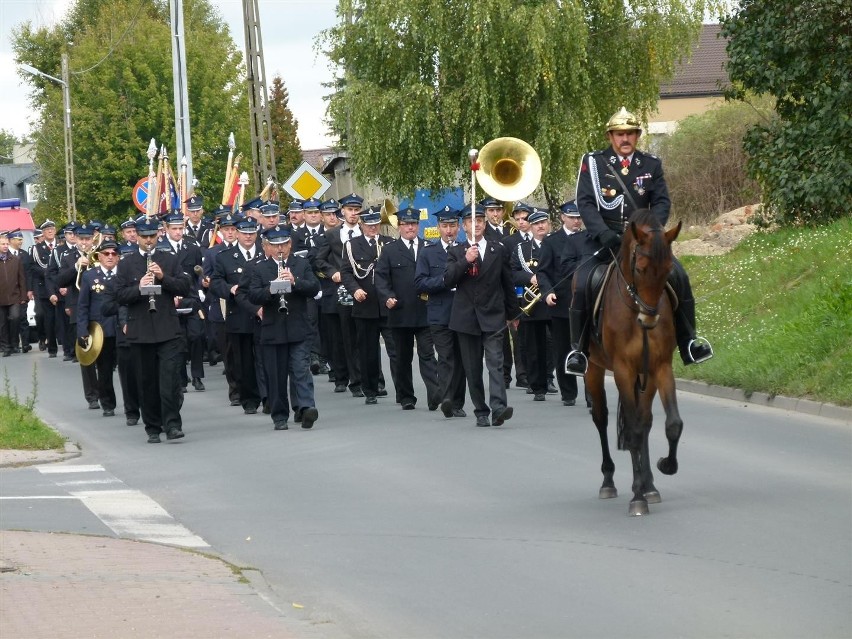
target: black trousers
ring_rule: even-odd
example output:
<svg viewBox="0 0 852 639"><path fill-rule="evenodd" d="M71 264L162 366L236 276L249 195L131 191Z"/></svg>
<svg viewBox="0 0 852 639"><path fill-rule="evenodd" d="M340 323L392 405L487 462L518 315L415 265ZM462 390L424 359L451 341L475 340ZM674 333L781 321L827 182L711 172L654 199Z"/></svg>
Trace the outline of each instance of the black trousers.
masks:
<svg viewBox="0 0 852 639"><path fill-rule="evenodd" d="M360 385L365 397L376 397L378 392L381 371L380 348L379 340L381 333L380 318L354 318L358 347L358 351L360 374Z"/></svg>
<svg viewBox="0 0 852 639"><path fill-rule="evenodd" d="M402 327L393 327L391 331L395 348L396 372L394 383L398 402L404 404L409 402L416 404L417 399L414 393L413 378L413 364L414 348L416 344L419 371L427 391L427 403L430 408L437 407L441 401L440 386L438 382L437 362L435 358L434 347L429 327L414 328Z"/></svg>
<svg viewBox="0 0 852 639"><path fill-rule="evenodd" d="M442 325L431 325L430 329L435 349L437 353L437 365L440 388L439 393L441 400L449 399L454 409L462 409L465 401L465 375L462 363L457 333Z"/></svg>
<svg viewBox="0 0 852 639"><path fill-rule="evenodd" d="M16 327L19 320L20 304L4 305L0 306L0 351L4 352L11 352L14 346L12 341L12 337L15 333L14 327Z"/></svg>
<svg viewBox="0 0 852 639"><path fill-rule="evenodd" d="M255 337L253 333L226 333L226 338L229 344L229 350L233 359L234 373L238 389L240 402L244 409L249 408L256 408L260 405L261 397L258 387L257 376L255 367L254 346Z"/></svg>
<svg viewBox="0 0 852 639"><path fill-rule="evenodd" d="M118 373L121 390L125 416L129 419L140 419L140 382L138 375L137 367L132 360L132 352L129 344L124 344L116 348L117 355Z"/></svg>
<svg viewBox="0 0 852 639"><path fill-rule="evenodd" d="M292 410L315 407L313 379L310 370L310 342L305 341L279 344L262 344L261 349L261 356L266 374L269 394L268 399L273 422L287 421L291 410L291 403L288 399L288 389L292 400Z"/></svg>
<svg viewBox="0 0 852 639"><path fill-rule="evenodd" d="M340 321L337 313L328 313L320 312L318 317L322 357L329 364L331 371L331 378L337 383L348 384L348 379L341 382L337 382L337 370L345 370L345 355L340 335Z"/></svg>
<svg viewBox="0 0 852 639"><path fill-rule="evenodd" d="M360 341L357 337L355 323L352 317L352 306L337 304L339 327L346 369L340 369L337 384L347 383L351 391L362 387L362 372L360 367L359 346Z"/></svg>
<svg viewBox="0 0 852 639"><path fill-rule="evenodd" d="M183 398L180 383L180 371L185 355L184 338L176 338L164 342L143 344L135 343L131 344L131 357L135 360L141 385L141 414L146 432L150 435L168 432L172 429L182 430L182 421L180 413Z"/></svg>
<svg viewBox="0 0 852 639"><path fill-rule="evenodd" d="M520 345L526 359L527 367L526 371L529 388L536 394L544 394L547 390L547 375L548 371L547 360L547 330L548 320L522 320L519 325L518 333Z"/></svg>
<svg viewBox="0 0 852 639"><path fill-rule="evenodd" d="M565 374L565 361L571 349L570 328L569 319L565 317L552 317L551 322L551 328L556 378L562 401L576 400L578 389L577 376Z"/></svg>
<svg viewBox="0 0 852 639"><path fill-rule="evenodd" d="M114 388L113 373L116 363L116 340L114 336L109 337L105 336L100 354L95 362L88 366L81 365L84 389L87 401L99 401L101 408L105 410L114 410L116 406L116 396ZM87 383L91 385L94 381L94 397L90 399L89 391L86 389Z"/></svg>
<svg viewBox="0 0 852 639"><path fill-rule="evenodd" d="M507 407L506 391L503 376L503 336L505 331L475 334L458 333L460 352L471 400L474 406L474 412L477 417L488 416L490 412L500 412ZM489 384L489 400L486 404L483 379L483 355L488 372Z"/></svg>

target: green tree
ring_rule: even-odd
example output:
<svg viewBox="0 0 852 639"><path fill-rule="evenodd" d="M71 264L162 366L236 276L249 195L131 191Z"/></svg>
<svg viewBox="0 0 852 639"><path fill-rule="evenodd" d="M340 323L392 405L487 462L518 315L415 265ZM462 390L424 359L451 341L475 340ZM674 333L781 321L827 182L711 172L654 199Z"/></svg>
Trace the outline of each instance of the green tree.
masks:
<svg viewBox="0 0 852 639"><path fill-rule="evenodd" d="M298 134L298 123L289 106L289 93L280 75L274 75L272 82L269 105L273 143L278 177L282 181L289 177L302 162L302 154Z"/></svg>
<svg viewBox="0 0 852 639"><path fill-rule="evenodd" d="M171 47L167 1L78 0L66 20L52 28L33 29L27 22L13 31L15 59L59 77L61 52L67 50L70 60L70 86L77 209L81 219L96 217L117 222L133 210L130 191L138 179L148 174L146 148L151 137L168 148L173 169L178 171L180 158L175 158ZM205 0L188 0L184 3L190 119L192 128L194 173L201 183L196 191L216 200L221 194L230 130L247 148L249 139L246 98L242 78L242 58L218 12ZM65 209L65 178L61 88L42 77L25 76L33 85L32 105L41 118L35 149L47 198L37 208L37 217L54 216Z"/></svg>
<svg viewBox="0 0 852 639"><path fill-rule="evenodd" d="M657 103L659 82L672 76L676 61L689 51L710 0L624 0L339 0L340 23L323 34L322 45L342 73L336 92L330 97L329 116L342 145L349 150L356 175L387 190L410 195L417 188L443 188L466 176L467 151L499 136L516 136L532 144L542 159L544 195L553 203L568 184L573 187L580 155L602 143L606 119L623 104L646 116Z"/></svg>
<svg viewBox="0 0 852 639"><path fill-rule="evenodd" d="M741 97L748 91L775 97L777 115L753 127L745 137L744 145L749 155L749 172L761 186L765 205L781 223L818 223L848 215L852 205L852 148L848 143L852 135L852 82L849 71L852 67L852 6L845 0L790 0L784 3L765 0L741 0L738 9L722 19L722 35L728 38L728 72L733 85L731 97Z"/></svg>
<svg viewBox="0 0 852 639"><path fill-rule="evenodd" d="M18 143L17 137L10 131L4 129L0 129L0 164L7 164L12 162L13 146Z"/></svg>

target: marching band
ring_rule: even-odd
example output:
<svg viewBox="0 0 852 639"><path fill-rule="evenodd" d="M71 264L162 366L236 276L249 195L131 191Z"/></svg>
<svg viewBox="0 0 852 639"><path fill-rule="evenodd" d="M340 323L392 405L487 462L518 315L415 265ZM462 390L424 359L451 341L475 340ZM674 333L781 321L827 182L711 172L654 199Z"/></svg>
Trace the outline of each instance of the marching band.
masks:
<svg viewBox="0 0 852 639"><path fill-rule="evenodd" d="M81 364L84 397L90 407L112 418L118 405L111 375L117 366L126 424L143 423L150 443L184 438L181 407L190 382L195 392L205 392L204 367L223 362L228 389L222 405L241 406L245 415L269 414L274 430L287 430L290 420L310 430L319 418L313 377L326 375L335 393L347 392L373 406L392 389L400 410L414 410L418 404L413 377L414 356L427 394L421 405L448 418L465 418L466 386L477 426L500 426L516 412L506 399L513 359L516 382L538 402L557 392L563 406L575 406L587 324L584 303L571 291L585 288L585 281L571 285L576 273L585 273L602 246L615 247L614 232L629 219L633 198L665 195L659 161L636 150L631 161L643 165L640 186L625 198L621 176L607 176L606 151L584 155L577 202L568 201L552 212L523 202L539 182L522 173L523 192L486 188L486 198L470 201L459 211L447 206L435 211L437 239L419 237L421 209L397 211L398 238L379 232L387 207L368 207L355 192L336 200L295 200L282 213L273 188L241 206L245 184L241 181L239 201L224 200L207 218L201 195L188 195L175 210L124 221L117 240L112 229L92 222L65 225L59 234L56 222L45 220L29 253L23 252L26 294L35 302L39 349L54 358L61 342L65 360ZM687 330L684 360L703 361L713 352ZM608 132L637 129L632 114L618 112ZM18 344L9 322L1 317L3 355ZM496 160L472 150L472 172ZM390 381L382 372L381 342L389 362ZM588 196L595 179L606 184ZM688 287L680 286L691 311ZM460 218L466 238L459 242ZM500 138L502 150L513 138ZM488 371L488 395L482 377ZM30 339L20 337L25 352ZM491 189L508 201L494 199ZM694 311L685 320L694 324Z"/></svg>

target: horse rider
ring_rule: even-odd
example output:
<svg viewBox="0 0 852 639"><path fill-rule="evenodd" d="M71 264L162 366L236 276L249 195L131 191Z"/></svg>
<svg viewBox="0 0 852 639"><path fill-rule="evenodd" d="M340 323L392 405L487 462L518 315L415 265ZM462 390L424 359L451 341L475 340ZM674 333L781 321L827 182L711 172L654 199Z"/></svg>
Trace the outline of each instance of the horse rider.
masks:
<svg viewBox="0 0 852 639"><path fill-rule="evenodd" d="M607 122L607 135L611 147L585 154L582 159L578 175L576 203L585 226L600 246L595 259L587 259L575 273L575 289L570 315L572 350L566 361L566 372L576 375L584 375L588 365L587 352L590 319L588 315L588 279L598 264L612 261L621 244L623 234L634 211L648 208L664 227L669 217L671 204L661 162L658 158L635 148L642 131L636 116L623 107ZM712 346L703 338L697 337L695 330L695 303L687 274L676 258L669 282L678 297L675 319L676 340L682 360L686 365L705 361L713 356Z"/></svg>

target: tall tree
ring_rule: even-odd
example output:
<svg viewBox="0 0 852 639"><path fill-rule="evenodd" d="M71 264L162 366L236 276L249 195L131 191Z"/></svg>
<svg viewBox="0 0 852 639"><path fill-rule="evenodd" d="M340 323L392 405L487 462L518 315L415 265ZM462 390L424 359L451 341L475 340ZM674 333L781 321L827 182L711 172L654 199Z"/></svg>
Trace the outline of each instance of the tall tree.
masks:
<svg viewBox="0 0 852 639"><path fill-rule="evenodd" d="M332 126L349 152L356 175L392 192L412 194L416 188L441 188L454 183L466 163L467 151L499 136L515 136L532 144L542 158L544 190L551 200L574 181L580 155L603 141L603 126L609 116L623 104L646 116L657 103L659 82L672 76L675 62L687 53L700 28L702 16L713 0L621 0L338 0L339 24L323 34L325 50L342 72L338 91L331 96L329 110Z"/></svg>
<svg viewBox="0 0 852 639"><path fill-rule="evenodd" d="M63 22L51 28L34 29L26 22L13 32L14 57L58 78L62 51L69 53L71 73L70 90L77 208L80 216L119 220L132 211L131 190L136 181L147 174L146 148L151 137L171 151L172 167L177 171L180 158L175 158L171 47L167 1L159 0L78 0ZM213 199L221 195L229 131L233 131L247 149L249 141L246 97L242 80L242 58L218 12L205 0L186 0L184 4L190 117L192 127L194 172L200 183L198 191ZM47 199L36 208L39 217L65 210L65 178L61 88L40 77L26 76L35 89L31 99L37 118L36 154Z"/></svg>
<svg viewBox="0 0 852 639"><path fill-rule="evenodd" d="M275 75L272 80L270 100L270 114L272 134L278 179L282 181L289 177L302 162L302 154L298 134L298 123L289 106L289 93L283 80L280 75Z"/></svg>
<svg viewBox="0 0 852 639"><path fill-rule="evenodd" d="M0 129L0 164L5 164L12 163L13 148L18 142L17 137L10 131L4 129Z"/></svg>
<svg viewBox="0 0 852 639"><path fill-rule="evenodd" d="M741 0L738 9L722 20L722 34L728 38L728 73L733 84L732 97L742 98L748 91L775 96L777 117L754 126L746 135L744 145L750 157L749 171L762 187L764 203L779 221L789 223L814 223L848 216L852 205L852 149L848 142L852 137L852 7L846 0L790 0L783 2L768 0Z"/></svg>

